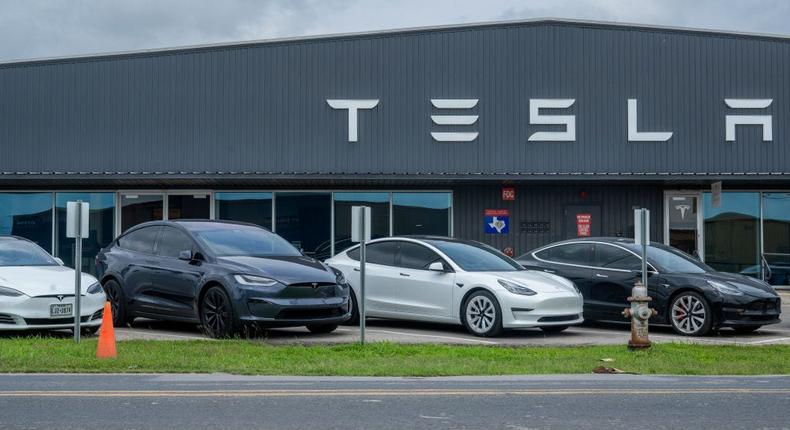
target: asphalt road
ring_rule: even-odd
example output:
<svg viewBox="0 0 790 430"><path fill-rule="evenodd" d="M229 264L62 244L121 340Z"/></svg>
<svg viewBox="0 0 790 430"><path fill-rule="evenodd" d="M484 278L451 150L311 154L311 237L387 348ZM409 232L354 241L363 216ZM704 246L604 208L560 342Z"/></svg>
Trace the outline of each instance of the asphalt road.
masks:
<svg viewBox="0 0 790 430"><path fill-rule="evenodd" d="M482 338L471 335L461 326L415 322L379 320L368 320L367 337L368 341L386 341L404 343L432 343L498 345L581 345L626 344L630 335L629 326L624 318L624 324L588 324L571 328L559 334L546 334L538 329L530 329L505 332L503 336L495 338ZM783 323L764 327L754 334L738 335L731 330L724 329L712 336L698 337L687 337L676 335L669 327L651 327L651 339L655 342L688 342L704 344L738 344L749 345L790 344L790 293L783 293ZM206 338L195 325L139 319L130 327L116 328L117 340L140 339L178 340L201 339ZM312 334L304 328L272 329L257 335L260 339L273 344L347 343L357 341L359 334L358 326L342 326L331 334Z"/></svg>
<svg viewBox="0 0 790 430"><path fill-rule="evenodd" d="M618 375L499 377L409 378L250 377L222 375L0 375L0 428L29 429L143 429L154 428L201 429L208 428L241 429L259 428L266 429L430 429L641 428L764 428L790 428L790 377L669 377Z"/></svg>

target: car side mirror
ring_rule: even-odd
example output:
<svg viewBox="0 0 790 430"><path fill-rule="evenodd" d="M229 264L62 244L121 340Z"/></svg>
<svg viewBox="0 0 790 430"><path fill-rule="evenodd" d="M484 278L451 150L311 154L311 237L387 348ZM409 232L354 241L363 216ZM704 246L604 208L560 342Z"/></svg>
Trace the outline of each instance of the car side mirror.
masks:
<svg viewBox="0 0 790 430"><path fill-rule="evenodd" d="M193 254L191 250L184 250L179 253L178 259L182 260L187 261L192 261L193 259Z"/></svg>
<svg viewBox="0 0 790 430"><path fill-rule="evenodd" d="M446 271L444 266L442 262L434 262L429 265L428 270L433 271L441 272L445 272Z"/></svg>
<svg viewBox="0 0 790 430"><path fill-rule="evenodd" d="M652 277L654 275L658 273L652 270L648 270L647 275L648 277ZM640 270L635 270L634 273L637 276L635 277L641 278L642 274L642 271Z"/></svg>
<svg viewBox="0 0 790 430"><path fill-rule="evenodd" d="M54 259L60 266L64 266L65 265L64 261L60 258L56 257L54 257Z"/></svg>

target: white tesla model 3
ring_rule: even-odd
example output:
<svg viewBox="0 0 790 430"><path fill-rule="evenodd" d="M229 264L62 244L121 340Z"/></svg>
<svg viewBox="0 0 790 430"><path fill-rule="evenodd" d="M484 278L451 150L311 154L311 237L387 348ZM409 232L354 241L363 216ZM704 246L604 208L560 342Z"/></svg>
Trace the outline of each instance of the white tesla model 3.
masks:
<svg viewBox="0 0 790 430"><path fill-rule="evenodd" d="M493 248L478 242L439 237L408 236L373 240L366 245L366 316L374 317L463 324L472 334L480 336L496 336L507 328L539 327L547 332L558 332L583 321L583 297L570 280L544 272L526 270L516 262ZM327 260L327 264L341 271L352 288L355 307L352 321L359 319L356 298L360 297L359 244Z"/></svg>
<svg viewBox="0 0 790 430"><path fill-rule="evenodd" d="M12 236L0 236L0 330L61 329L74 329L74 316L75 274L73 269L63 266L61 261L54 258L36 244L26 239ZM82 289L81 312L81 326L87 334L98 330L102 320L102 312L106 298L101 286L95 277L83 272L81 282Z"/></svg>

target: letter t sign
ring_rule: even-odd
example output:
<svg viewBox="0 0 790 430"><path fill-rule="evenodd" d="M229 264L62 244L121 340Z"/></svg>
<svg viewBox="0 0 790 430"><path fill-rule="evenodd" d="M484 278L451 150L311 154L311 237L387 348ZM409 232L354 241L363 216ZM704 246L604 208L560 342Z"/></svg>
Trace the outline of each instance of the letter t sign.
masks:
<svg viewBox="0 0 790 430"><path fill-rule="evenodd" d="M377 99L327 99L327 102L330 107L334 109L348 109L348 142L358 142L358 109L371 109L377 106L380 101Z"/></svg>

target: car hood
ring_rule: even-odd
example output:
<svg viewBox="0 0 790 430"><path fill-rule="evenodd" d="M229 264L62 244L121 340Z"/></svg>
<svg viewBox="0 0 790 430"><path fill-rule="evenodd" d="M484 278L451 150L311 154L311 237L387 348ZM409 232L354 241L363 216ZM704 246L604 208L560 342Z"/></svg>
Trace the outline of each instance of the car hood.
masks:
<svg viewBox="0 0 790 430"><path fill-rule="evenodd" d="M497 282L498 279L509 280L523 285L538 293L558 293L577 292L573 283L568 279L558 276L538 271L526 270L519 271L497 272L485 272L491 279L492 283Z"/></svg>
<svg viewBox="0 0 790 430"><path fill-rule="evenodd" d="M63 266L1 266L0 271L0 285L18 290L29 296L74 294L75 274L73 269ZM84 295L89 287L97 282L96 278L88 274L82 273L81 289Z"/></svg>
<svg viewBox="0 0 790 430"><path fill-rule="evenodd" d="M326 265L314 259L303 256L252 257L246 256L230 256L217 258L219 262L233 266L238 273L263 276L271 278L285 284L312 282L336 282L336 276Z"/></svg>
<svg viewBox="0 0 790 430"><path fill-rule="evenodd" d="M758 298L765 298L776 297L777 293L772 287L756 279L741 274L721 272L709 272L700 274L690 274L682 275L695 278L702 282L709 280L725 283L729 286L736 288L744 294Z"/></svg>

